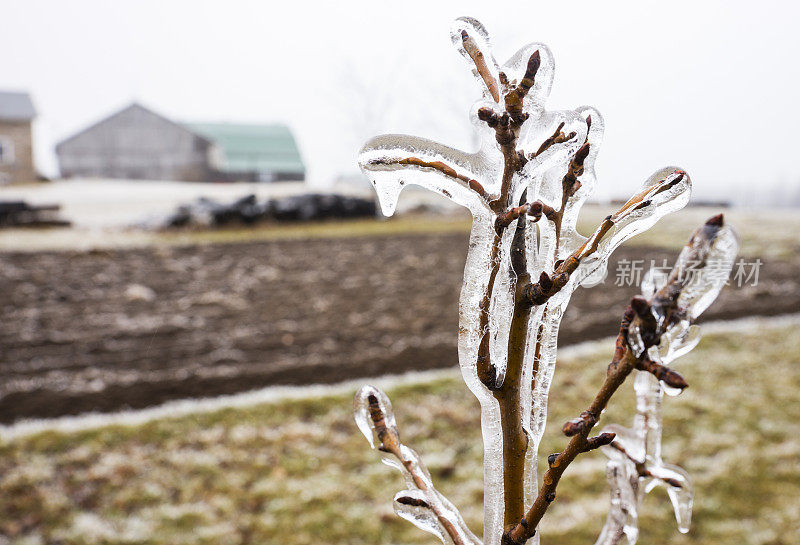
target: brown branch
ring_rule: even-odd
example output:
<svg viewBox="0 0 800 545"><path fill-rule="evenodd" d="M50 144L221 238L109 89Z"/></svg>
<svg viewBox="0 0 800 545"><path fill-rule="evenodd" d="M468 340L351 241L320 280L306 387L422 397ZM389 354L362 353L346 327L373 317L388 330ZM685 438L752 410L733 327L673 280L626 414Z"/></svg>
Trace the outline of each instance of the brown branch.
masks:
<svg viewBox="0 0 800 545"><path fill-rule="evenodd" d="M609 445L627 457L634 465L639 476L640 477L650 477L657 478L670 485L677 488L683 488L683 484L678 480L671 478L663 478L654 476L650 469L648 469L645 461L637 459L630 454L625 448L621 446L618 442L614 441Z"/></svg>
<svg viewBox="0 0 800 545"><path fill-rule="evenodd" d="M407 448L405 453L397 430L386 425L385 416L376 395L370 394L368 398L368 410L380 443L379 450L392 454L398 459L411 477L416 487L423 492L431 491L423 474L424 466L419 458L415 460L408 456ZM456 545L470 545L463 538L461 533L447 516L443 507L438 501L423 501L412 497L402 496L396 500L402 504L426 508L430 510Z"/></svg>
<svg viewBox="0 0 800 545"><path fill-rule="evenodd" d="M638 361L637 368L638 370L650 373L657 379L662 382L671 387L683 390L689 386L685 379L678 373L666 366L657 363L646 357Z"/></svg>
<svg viewBox="0 0 800 545"><path fill-rule="evenodd" d="M552 145L565 142L576 136L576 132L573 131L566 135L561 131L566 123L561 122L551 136L544 140L539 149L530 157L531 159L539 155L551 147Z"/></svg>
<svg viewBox="0 0 800 545"><path fill-rule="evenodd" d="M551 455L548 461L550 466L545 474L537 496L527 513L516 523L509 526L502 538L503 545L522 545L533 536L540 521L549 506L556 499L556 490L559 480L570 463L580 454L597 446L608 439L607 435L602 435L590 441L588 436L612 396L636 367L637 361L630 349L625 349L620 357L616 350L603 384L588 408L580 417L565 424L565 433L569 432L572 438L564 451L556 455ZM629 306L623 317L618 338L618 344L627 344L628 331L634 312Z"/></svg>
<svg viewBox="0 0 800 545"><path fill-rule="evenodd" d="M475 64L477 72L483 81L495 102L499 102L500 97L499 92L498 83L493 76L488 66L484 55L475 42L475 40L470 36L466 30L462 30L461 34L462 42L464 49Z"/></svg>
<svg viewBox="0 0 800 545"><path fill-rule="evenodd" d="M490 260L491 269L486 289L479 305L479 330L482 334L478 350L476 368L477 375L480 381L490 390L496 389L497 383L497 368L491 363L490 348L489 321L489 309L495 281L500 268L499 252L500 248L500 235L495 233L491 251Z"/></svg>
<svg viewBox="0 0 800 545"><path fill-rule="evenodd" d="M459 174L453 168L441 161L430 162L414 157L394 160L375 160L370 163L374 165L390 165L394 164L403 165L408 165L431 169L439 172L453 179L466 183L468 188L477 193L482 199L488 203L492 198L478 181L465 175Z"/></svg>
<svg viewBox="0 0 800 545"><path fill-rule="evenodd" d="M519 295L524 302L530 306L543 304L562 289L569 280L570 276L577 268L580 262L573 254L565 260L558 262L553 274L549 276L546 272L542 272L538 281L524 286Z"/></svg>
<svg viewBox="0 0 800 545"><path fill-rule="evenodd" d="M505 213L498 216L495 222L495 229L499 234L515 220L523 216L528 215L532 217L534 222L538 221L543 215L549 219L555 212L553 208L537 200L531 203L527 203L509 210Z"/></svg>
<svg viewBox="0 0 800 545"><path fill-rule="evenodd" d="M588 452L609 444L616 438L616 434L612 432L605 432L595 437L588 438L584 447L583 452Z"/></svg>
<svg viewBox="0 0 800 545"><path fill-rule="evenodd" d="M530 306L515 303L509 330L506 369L503 381L493 393L499 404L503 447L504 515L505 526L520 519L525 509L525 492L524 487L525 461L528 444L528 437L523 426L523 417L521 399L521 386L524 363L524 357L531 312ZM519 220L517 224L511 246L511 263L517 289L528 283L529 277L526 258L525 237L527 222Z"/></svg>
<svg viewBox="0 0 800 545"><path fill-rule="evenodd" d="M539 50L536 50L529 59L524 76L517 86L506 94L504 98L505 106L506 110L517 125L521 125L527 118L527 115L523 113L523 102L526 95L534 84L536 75L541 63Z"/></svg>
<svg viewBox="0 0 800 545"><path fill-rule="evenodd" d="M577 178L584 173L584 162L590 150L590 145L587 141L575 154L571 160L567 172L562 180L562 200L565 206L567 200L579 189L581 185Z"/></svg>

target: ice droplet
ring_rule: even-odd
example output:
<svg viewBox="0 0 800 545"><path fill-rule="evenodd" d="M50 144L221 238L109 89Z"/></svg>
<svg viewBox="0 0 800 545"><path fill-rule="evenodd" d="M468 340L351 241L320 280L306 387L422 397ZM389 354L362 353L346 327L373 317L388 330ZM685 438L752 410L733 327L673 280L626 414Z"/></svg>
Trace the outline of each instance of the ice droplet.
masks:
<svg viewBox="0 0 800 545"><path fill-rule="evenodd" d="M394 415L390 401L384 392L379 389L369 385L365 385L359 389L354 399L354 415L356 424L362 433L367 439L373 449L380 443L373 418L374 409L378 408L380 411L387 427L397 433L397 429Z"/></svg>

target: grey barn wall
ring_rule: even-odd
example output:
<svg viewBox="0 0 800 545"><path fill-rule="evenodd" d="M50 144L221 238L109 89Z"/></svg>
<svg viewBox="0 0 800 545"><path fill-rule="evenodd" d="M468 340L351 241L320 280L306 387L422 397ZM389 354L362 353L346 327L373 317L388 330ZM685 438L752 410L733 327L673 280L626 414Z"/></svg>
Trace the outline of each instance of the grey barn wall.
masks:
<svg viewBox="0 0 800 545"><path fill-rule="evenodd" d="M86 177L193 181L211 181L214 175L210 160L211 142L189 131L183 127L140 106L135 104L92 126L59 144L56 149L62 177Z"/></svg>
<svg viewBox="0 0 800 545"><path fill-rule="evenodd" d="M31 120L15 121L0 120L0 137L10 141L13 147L13 162L0 162L0 182L15 183L36 181L37 177L33 159Z"/></svg>

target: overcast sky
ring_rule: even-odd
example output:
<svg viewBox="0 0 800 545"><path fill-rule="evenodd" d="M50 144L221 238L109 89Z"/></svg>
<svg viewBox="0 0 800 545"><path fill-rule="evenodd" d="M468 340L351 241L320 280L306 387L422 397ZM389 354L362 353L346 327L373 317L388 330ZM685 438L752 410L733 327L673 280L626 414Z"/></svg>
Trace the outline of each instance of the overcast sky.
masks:
<svg viewBox="0 0 800 545"><path fill-rule="evenodd" d="M800 194L800 172L797 167L800 82L799 3L783 1L560 2L528 0L521 2L386 2L230 1L168 0L0 0L0 89L30 90L40 115L35 127L38 165L48 175L57 172L52 148L57 141L135 100L171 118L192 121L285 122L295 131L312 183L325 184L341 173L354 172L357 148L372 133L409 131L467 149L474 144L466 112L480 91L450 41L449 25L456 16L472 15L489 28L500 63L527 42L548 43L556 58L556 75L549 105L553 110L589 104L598 108L606 120L606 136L597 164L603 195L627 194L658 167L674 164L689 170L700 198L725 198L732 192L754 194L781 183Z"/></svg>

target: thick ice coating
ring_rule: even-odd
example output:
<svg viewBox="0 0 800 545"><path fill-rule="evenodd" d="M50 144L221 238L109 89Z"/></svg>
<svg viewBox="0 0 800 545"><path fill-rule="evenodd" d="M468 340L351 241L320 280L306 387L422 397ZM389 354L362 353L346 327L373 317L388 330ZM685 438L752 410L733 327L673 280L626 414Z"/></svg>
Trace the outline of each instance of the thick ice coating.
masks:
<svg viewBox="0 0 800 545"><path fill-rule="evenodd" d="M690 528L693 500L693 489L690 477L683 469L663 462L661 450L662 427L661 408L664 392L676 396L681 390L667 386L647 372L637 371L634 384L637 400L637 412L631 429L615 425L606 426L603 431L617 433L614 442L602 449L608 457L607 477L612 499L608 519L596 545L613 545L625 538L629 545L633 545L638 537L638 509L646 494L657 486L664 486L672 503L679 531L686 533ZM642 287L642 295L653 302L653 314L663 332L657 345L646 347L641 332L632 327L629 342L636 353L646 352L649 358L666 366L694 348L700 340L700 328L692 323L716 298L729 277L738 248L738 237L730 226L725 225L722 216L715 216L694 233L682 251L673 269L668 275L652 269L645 277Z"/></svg>
<svg viewBox="0 0 800 545"><path fill-rule="evenodd" d="M420 528L437 536L447 545L476 545L481 542L468 528L455 507L434 488L430 474L416 451L408 447L401 442L390 401L384 392L372 386L366 385L357 392L354 401L354 411L356 424L373 447L380 451L384 462L402 472L408 489L397 493L394 498L394 509L398 515L408 520Z"/></svg>
<svg viewBox="0 0 800 545"><path fill-rule="evenodd" d="M554 74L553 56L544 45L535 43L524 46L501 66L495 59L487 30L473 18L460 18L451 29L452 41L471 69L479 89L479 99L469 114L479 136L478 150L462 151L417 136L380 135L367 142L359 154L359 165L376 190L383 214L393 215L402 189L409 184L420 185L471 210L473 221L459 308L459 361L465 382L481 403L485 463L484 542L488 545L499 545L504 525L503 413L495 392L509 381L520 384L516 405L527 440L525 475L528 497L537 491L538 447L546 424L548 395L556 363L556 346L560 322L574 290L580 285L591 286L601 280L611 253L626 240L652 226L662 217L686 205L692 186L688 175L676 166L658 170L644 182L641 190L586 237L576 231L579 210L596 185L595 162L603 136L604 122L598 111L586 106L570 110L545 109ZM510 325L514 320L519 285L528 278L540 288L560 281L557 289L533 303L525 327L522 366L509 365ZM431 531L442 522L420 506L419 495L409 495L396 507L402 516ZM357 421L373 445L378 442L369 412L369 395L390 415L388 400L368 390L356 405ZM691 330L670 332L661 359L675 357L695 340ZM710 302L712 287L687 288L684 300L690 317ZM614 479L630 480L627 472L633 462L617 459ZM387 416L386 429L394 429L394 417ZM612 495L621 506L628 501Z"/></svg>

